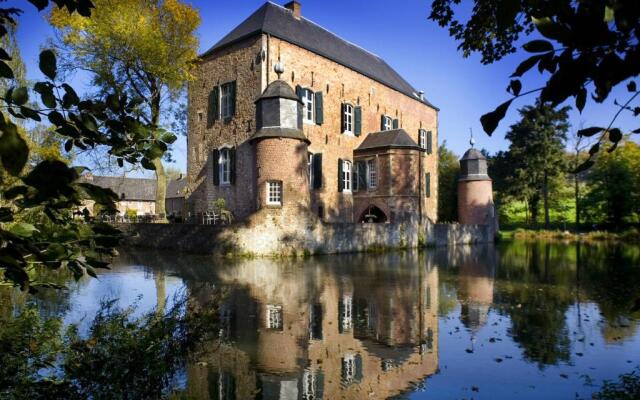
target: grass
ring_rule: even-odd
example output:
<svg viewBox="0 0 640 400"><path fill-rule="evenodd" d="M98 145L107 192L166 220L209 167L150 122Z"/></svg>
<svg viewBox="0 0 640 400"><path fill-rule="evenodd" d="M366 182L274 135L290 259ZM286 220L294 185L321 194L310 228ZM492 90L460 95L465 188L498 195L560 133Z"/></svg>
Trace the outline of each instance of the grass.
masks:
<svg viewBox="0 0 640 400"><path fill-rule="evenodd" d="M602 231L580 232L573 232L558 230L539 230L519 228L514 230L504 230L499 232L499 240L539 240L562 241L574 242L578 241L583 242L612 242L635 243L640 243L640 231L636 228L630 228L624 231L618 232Z"/></svg>

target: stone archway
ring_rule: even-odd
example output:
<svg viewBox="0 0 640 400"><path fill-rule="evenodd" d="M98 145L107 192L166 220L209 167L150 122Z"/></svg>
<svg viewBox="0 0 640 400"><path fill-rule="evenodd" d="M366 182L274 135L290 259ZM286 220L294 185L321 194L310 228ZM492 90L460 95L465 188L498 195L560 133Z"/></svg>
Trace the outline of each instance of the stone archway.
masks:
<svg viewBox="0 0 640 400"><path fill-rule="evenodd" d="M357 222L364 223L387 223L388 219L387 215L378 207L374 205L369 205L362 213L359 218Z"/></svg>

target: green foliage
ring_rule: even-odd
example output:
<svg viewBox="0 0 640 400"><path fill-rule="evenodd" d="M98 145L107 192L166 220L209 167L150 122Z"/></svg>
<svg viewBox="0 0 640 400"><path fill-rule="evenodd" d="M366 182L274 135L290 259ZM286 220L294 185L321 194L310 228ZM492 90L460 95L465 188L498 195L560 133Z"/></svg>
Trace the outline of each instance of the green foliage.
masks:
<svg viewBox="0 0 640 400"><path fill-rule="evenodd" d="M39 398L44 399L141 399L162 398L175 389L175 378L201 343L216 332L218 299L215 295L198 309L189 305L185 296L178 296L171 308L164 313L153 311L138 317L133 316L135 308L119 309L112 300L102 304L86 335L80 335L77 326L71 325L64 334L61 329L61 318L43 320L35 306L27 306L18 316L0 319L0 398L7 399Z"/></svg>
<svg viewBox="0 0 640 400"><path fill-rule="evenodd" d="M460 168L458 157L450 150L446 146L446 140L438 147L438 220L445 222L457 221L458 216L457 211L458 198L457 191L457 181Z"/></svg>
<svg viewBox="0 0 640 400"><path fill-rule="evenodd" d="M621 111L629 112L636 116L640 115L640 107L630 105L640 93L635 82L627 81L640 73L640 10L637 0L585 0L581 1L563 0L544 2L534 0L510 1L475 0L471 15L464 14L465 22L456 17L459 0L434 0L432 4L430 18L443 27L448 27L450 35L456 39L466 58L474 52L481 52L483 64L493 63L516 51L516 44L524 37L534 35L542 37L523 43L523 50L533 55L521 62L512 75L507 90L513 97L482 117L481 122L485 131L490 135L494 132L514 99L531 93L539 92L537 102L557 106L573 97L577 109L582 112L589 98L598 103L605 102L614 87L626 83L630 98L623 104L614 103L620 108L606 128L593 127L580 131L580 135L599 134L598 144L602 145L593 149L592 158L608 143L614 150L623 136L621 130L612 126ZM522 85L519 78L536 66L539 73L546 79L541 87L521 93ZM592 165L591 158L579 168L585 169Z"/></svg>
<svg viewBox="0 0 640 400"><path fill-rule="evenodd" d="M640 398L640 368L636 368L635 370L627 374L620 375L617 381L612 381L608 380L604 381L602 389L593 395L593 400L632 400Z"/></svg>
<svg viewBox="0 0 640 400"><path fill-rule="evenodd" d="M15 121L22 120L40 121L48 120L57 136L65 140L64 148L67 152L75 147L82 150L102 147L120 163L149 164L175 139L171 134L156 135L157 129L149 125L140 114L141 100L126 93L104 90L104 96L82 101L70 85L59 81L56 55L50 50L44 50L40 57L40 70L48 79L33 84L33 92L43 105L28 103L30 92L26 86L3 81L3 86L9 87L1 98L6 112L0 113L0 160L3 167L0 184L3 190L2 202L0 206L0 281L17 285L23 290L35 291L29 272L36 263L52 269L67 268L78 278L84 274L95 275L95 268L105 268L108 264L104 259L114 253L120 233L111 227L89 221L84 222L73 218L73 210L80 206L83 199L91 199L107 209L113 209L116 196L114 192L86 183L78 183L82 169L69 166L55 157L43 157L26 168L31 152L27 139L21 134ZM79 13L84 18L91 14L92 2L85 0L55 0L55 4L62 13ZM14 8L0 8L0 40L12 29L21 10ZM10 68L7 50L0 52L0 73L10 80L14 75ZM31 2L40 9L46 8L49 2L45 0Z"/></svg>
<svg viewBox="0 0 640 400"><path fill-rule="evenodd" d="M133 219L137 217L137 213L136 210L130 209L126 209L125 214L126 217L130 219Z"/></svg>
<svg viewBox="0 0 640 400"><path fill-rule="evenodd" d="M224 198L217 198L213 203L214 208L217 210L221 211L226 210L226 202Z"/></svg>

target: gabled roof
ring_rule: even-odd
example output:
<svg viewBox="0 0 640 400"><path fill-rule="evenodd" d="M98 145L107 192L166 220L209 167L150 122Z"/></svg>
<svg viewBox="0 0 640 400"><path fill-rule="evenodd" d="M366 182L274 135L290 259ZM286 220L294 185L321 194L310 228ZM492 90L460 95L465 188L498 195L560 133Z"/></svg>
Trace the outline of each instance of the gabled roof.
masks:
<svg viewBox="0 0 640 400"><path fill-rule="evenodd" d="M175 180L171 180L167 182L167 186L166 197L167 199L174 198L184 198L185 196L184 191L186 187L186 179L182 178Z"/></svg>
<svg viewBox="0 0 640 400"><path fill-rule="evenodd" d="M82 175L81 181L90 183L100 187L110 189L115 192L119 199L127 201L151 201L155 202L157 183L155 179L122 177L96 176L90 174ZM171 180L167 182L167 189L166 198L184 197L183 191L186 185L186 179L180 179L178 180Z"/></svg>
<svg viewBox="0 0 640 400"><path fill-rule="evenodd" d="M366 136L366 137L359 147L354 150L357 151L382 148L401 148L423 150L403 129L395 129L393 130L389 130L371 133Z"/></svg>
<svg viewBox="0 0 640 400"><path fill-rule="evenodd" d="M437 110L437 108L425 99L420 99L417 91L381 58L343 39L303 17L299 19L295 18L290 10L270 2L267 2L206 52L200 56L205 57L221 49L253 36L265 33L286 41L322 56L351 69L402 93Z"/></svg>

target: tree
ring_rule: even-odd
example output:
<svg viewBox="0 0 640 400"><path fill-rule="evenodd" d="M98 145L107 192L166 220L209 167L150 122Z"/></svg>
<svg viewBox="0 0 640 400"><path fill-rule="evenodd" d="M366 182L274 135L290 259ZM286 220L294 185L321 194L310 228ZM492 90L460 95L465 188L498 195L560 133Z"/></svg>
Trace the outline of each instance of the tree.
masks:
<svg viewBox="0 0 640 400"><path fill-rule="evenodd" d="M179 99L189 81L193 79L192 71L197 57L198 40L194 33L201 21L197 10L177 0L124 0L115 2L108 0L95 0L96 8L90 20L55 8L50 15L50 21L60 34L58 48L76 68L93 73L93 82L99 89L99 94L108 91L139 97L143 101L139 116L156 132L156 137L162 137L165 133L160 127L163 122L160 118L167 109L166 101ZM155 157L147 168L155 170L157 182L156 199L156 213L165 215L166 175L161 157Z"/></svg>
<svg viewBox="0 0 640 400"><path fill-rule="evenodd" d="M631 98L621 104L615 103L619 108L607 127L591 127L578 131L581 136L599 136L590 153L590 159L581 165L579 169L586 169L594 164L593 157L610 141L612 151L622 138L622 130L614 127L615 121L621 112L630 112L636 116L640 115L640 107L633 103L640 93L635 82L628 80L640 74L640 3L636 0L565 0L547 1L529 0L515 1L475 0L471 15L466 23L456 19L456 6L460 4L460 0L433 0L430 18L443 27L448 27L450 35L460 42L459 48L466 57L475 52L481 52L483 64L493 63L514 52L521 36L544 37L529 41L522 46L525 51L532 54L517 67L507 88L513 97L499 106L493 111L482 116L481 121L484 129L489 135L493 133L514 99L532 93L538 93L538 101L556 106L573 97L577 109L581 112L589 98L598 103L605 102L614 87L626 83ZM536 66L540 74L547 74L545 83L541 87L523 92L520 77ZM640 134L640 128L632 132Z"/></svg>
<svg viewBox="0 0 640 400"><path fill-rule="evenodd" d="M152 165L154 159L161 157L169 144L175 140L175 136L167 133L158 138L142 118L139 111L140 101L123 93L111 91L93 99L82 101L71 86L59 79L57 58L52 50L43 50L39 56L39 68L46 79L36 82L31 89L16 81L10 53L3 46L0 50L0 87L9 87L0 98L3 104L0 116L0 183L2 194L0 201L0 282L12 284L33 292L38 285L54 286L46 282L36 282L31 274L37 265L51 270L68 269L77 280L86 273L95 277L95 269L108 266L108 256L113 255L121 234L112 227L86 218L76 218L73 213L86 197L106 207L114 208L116 193L78 180L82 167L72 167L60 160L43 157L29 165L30 147L15 121L28 120L39 122L46 118L63 142L66 153L75 148L103 148L120 163ZM53 0L54 5L71 13L76 13L86 18L90 17L94 5L88 0ZM4 38L10 30L15 28L21 10L16 8L0 8L0 39ZM31 0L39 10L45 9L50 3L46 0ZM29 215L38 215L32 220L24 220Z"/></svg>
<svg viewBox="0 0 640 400"><path fill-rule="evenodd" d="M589 183L589 190L585 200L585 205L593 216L602 215L608 223L618 226L625 222L639 222L640 214L640 146L632 141L624 141L615 153L600 153L594 165L589 171L588 177Z"/></svg>
<svg viewBox="0 0 640 400"><path fill-rule="evenodd" d="M457 205L458 201L457 188L457 183L460 167L458 156L446 147L446 140L438 147L438 221L457 221Z"/></svg>
<svg viewBox="0 0 640 400"><path fill-rule="evenodd" d="M543 200L545 223L545 227L549 227L549 196L550 186L556 183L556 179L563 178L563 173L565 169L565 156L564 147L569 126L568 121L568 107L557 110L547 105L540 104L536 107L527 106L519 110L521 117L520 121L511 126L506 138L511 142L506 156L510 161L512 172L508 180L508 192L515 197L524 197L528 204L532 221L536 225L538 218L539 202Z"/></svg>

